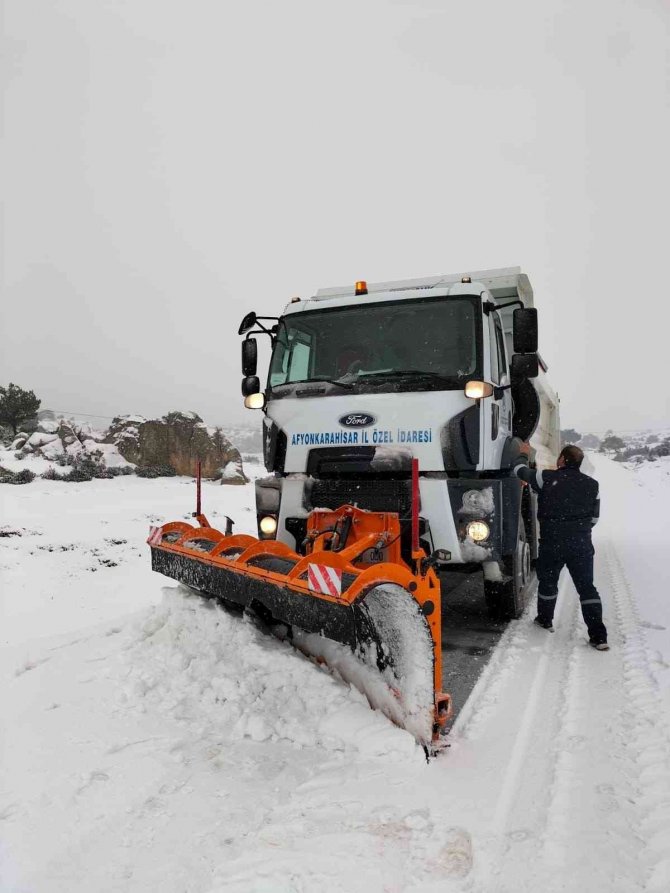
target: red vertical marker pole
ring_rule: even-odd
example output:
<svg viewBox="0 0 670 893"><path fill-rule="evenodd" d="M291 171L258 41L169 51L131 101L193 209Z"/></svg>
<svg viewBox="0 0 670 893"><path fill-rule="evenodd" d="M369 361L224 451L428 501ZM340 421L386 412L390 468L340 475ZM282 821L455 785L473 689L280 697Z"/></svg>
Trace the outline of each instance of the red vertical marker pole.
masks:
<svg viewBox="0 0 670 893"><path fill-rule="evenodd" d="M196 516L201 516L201 460L198 459L196 465Z"/></svg>
<svg viewBox="0 0 670 893"><path fill-rule="evenodd" d="M419 548L419 463L417 458L412 458L412 490L411 513L411 529L412 553L417 552Z"/></svg>

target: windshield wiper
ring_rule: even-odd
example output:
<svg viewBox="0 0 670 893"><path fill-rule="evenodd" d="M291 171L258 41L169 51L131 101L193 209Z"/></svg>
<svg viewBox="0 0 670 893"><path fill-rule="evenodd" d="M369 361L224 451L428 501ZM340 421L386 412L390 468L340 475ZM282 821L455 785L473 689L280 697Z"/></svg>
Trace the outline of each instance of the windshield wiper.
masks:
<svg viewBox="0 0 670 893"><path fill-rule="evenodd" d="M283 387L297 385L301 385L313 383L328 383L347 389L353 389L354 385L353 383L341 380L336 380L323 377L310 378L310 379L286 382L280 385L276 385L272 388L275 390L279 387Z"/></svg>
<svg viewBox="0 0 670 893"><path fill-rule="evenodd" d="M453 384L454 379L426 370L389 370L377 372L366 373L364 378L410 377L415 376L426 377L451 385Z"/></svg>

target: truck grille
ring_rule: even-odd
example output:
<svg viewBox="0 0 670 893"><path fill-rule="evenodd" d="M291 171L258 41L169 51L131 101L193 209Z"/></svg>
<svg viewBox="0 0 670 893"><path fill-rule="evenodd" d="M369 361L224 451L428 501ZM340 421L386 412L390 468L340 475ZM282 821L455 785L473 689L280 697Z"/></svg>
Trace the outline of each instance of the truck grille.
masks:
<svg viewBox="0 0 670 893"><path fill-rule="evenodd" d="M317 480L312 483L311 492L307 494L308 509L317 508L335 509L346 504L354 504L363 509L374 511L397 512L401 518L409 518L411 507L411 482L404 481L376 479L368 480Z"/></svg>

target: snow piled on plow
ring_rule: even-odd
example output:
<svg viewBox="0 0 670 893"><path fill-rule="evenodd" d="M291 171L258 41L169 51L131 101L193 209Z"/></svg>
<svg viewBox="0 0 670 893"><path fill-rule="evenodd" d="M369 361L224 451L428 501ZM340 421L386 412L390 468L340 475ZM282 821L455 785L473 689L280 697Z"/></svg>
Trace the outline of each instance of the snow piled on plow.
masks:
<svg viewBox="0 0 670 893"><path fill-rule="evenodd" d="M364 696L323 668L316 667L287 643L264 634L250 619L223 610L214 602L199 597L183 586L163 588L163 602L151 609L136 626L132 642L126 653L128 669L123 696L128 707L167 714L184 725L189 737L219 742L249 739L255 742L287 742L298 748L317 746L332 752L357 752L367 756L404 759L417 753L415 742L408 733L390 725L381 713L371 711Z"/></svg>
<svg viewBox="0 0 670 893"><path fill-rule="evenodd" d="M433 675L434 668L433 645L429 627L419 605L411 595L398 585L388 584L375 588L364 597L363 605L382 645L382 650L391 663L384 671L384 679L392 689L398 692L398 701L401 712L400 721L392 714L387 714L414 735L416 739L425 744L430 743L434 716L434 698ZM368 663L376 662L375 648L368 652Z"/></svg>
<svg viewBox="0 0 670 893"><path fill-rule="evenodd" d="M378 670L376 648L371 645L358 656L345 646L319 635L293 629L293 642L302 651L318 660L323 660L329 669L344 681L350 683L365 696L369 705L382 713L398 726L406 730L419 742L427 744L431 741L434 714L432 641L417 603L400 587L390 584L373 591L366 599L377 630L386 645L385 652L393 652L395 667L388 666L381 674Z"/></svg>

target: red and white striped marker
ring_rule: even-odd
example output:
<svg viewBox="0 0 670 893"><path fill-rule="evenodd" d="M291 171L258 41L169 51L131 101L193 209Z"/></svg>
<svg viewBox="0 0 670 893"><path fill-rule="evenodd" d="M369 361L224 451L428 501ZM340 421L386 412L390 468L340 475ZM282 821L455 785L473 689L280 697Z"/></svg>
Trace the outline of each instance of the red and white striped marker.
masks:
<svg viewBox="0 0 670 893"><path fill-rule="evenodd" d="M151 526L149 536L146 542L150 545L160 545L162 541L162 528L160 527Z"/></svg>
<svg viewBox="0 0 670 893"><path fill-rule="evenodd" d="M340 596L342 589L342 571L328 566L317 564L308 564L308 586L311 591L333 596Z"/></svg>

